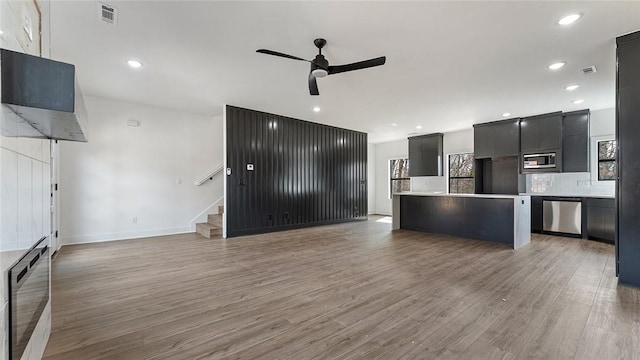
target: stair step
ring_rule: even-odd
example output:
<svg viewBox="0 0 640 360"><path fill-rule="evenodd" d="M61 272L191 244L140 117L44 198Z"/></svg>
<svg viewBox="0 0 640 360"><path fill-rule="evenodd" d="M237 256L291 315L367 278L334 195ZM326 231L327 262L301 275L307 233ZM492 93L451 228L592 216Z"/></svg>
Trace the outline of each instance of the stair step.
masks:
<svg viewBox="0 0 640 360"><path fill-rule="evenodd" d="M222 215L216 214L209 214L208 217L208 223L215 225L219 227L222 227Z"/></svg>
<svg viewBox="0 0 640 360"><path fill-rule="evenodd" d="M224 212L224 205L220 205L219 207L218 205L218 215L222 215Z"/></svg>
<svg viewBox="0 0 640 360"><path fill-rule="evenodd" d="M213 224L207 223L197 223L196 226L196 232L208 238L221 237L222 235L222 228Z"/></svg>

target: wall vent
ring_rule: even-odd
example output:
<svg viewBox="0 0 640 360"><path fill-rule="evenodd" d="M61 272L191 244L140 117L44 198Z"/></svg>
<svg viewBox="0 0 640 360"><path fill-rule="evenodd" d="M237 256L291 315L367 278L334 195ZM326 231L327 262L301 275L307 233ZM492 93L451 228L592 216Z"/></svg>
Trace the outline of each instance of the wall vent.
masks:
<svg viewBox="0 0 640 360"><path fill-rule="evenodd" d="M118 24L117 23L117 16L118 12L116 8L110 5L102 3L99 3L99 9L101 20L105 22L114 25Z"/></svg>
<svg viewBox="0 0 640 360"><path fill-rule="evenodd" d="M585 75L587 75L592 74L597 72L596 66L591 66L581 69L582 73Z"/></svg>

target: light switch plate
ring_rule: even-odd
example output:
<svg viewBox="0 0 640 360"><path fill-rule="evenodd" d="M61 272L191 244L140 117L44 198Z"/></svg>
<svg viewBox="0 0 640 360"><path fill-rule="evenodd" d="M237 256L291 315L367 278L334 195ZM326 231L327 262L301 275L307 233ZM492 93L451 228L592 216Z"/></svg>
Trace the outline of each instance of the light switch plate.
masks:
<svg viewBox="0 0 640 360"><path fill-rule="evenodd" d="M252 164L247 164L247 170L249 171L253 171L254 169L254 165Z"/></svg>

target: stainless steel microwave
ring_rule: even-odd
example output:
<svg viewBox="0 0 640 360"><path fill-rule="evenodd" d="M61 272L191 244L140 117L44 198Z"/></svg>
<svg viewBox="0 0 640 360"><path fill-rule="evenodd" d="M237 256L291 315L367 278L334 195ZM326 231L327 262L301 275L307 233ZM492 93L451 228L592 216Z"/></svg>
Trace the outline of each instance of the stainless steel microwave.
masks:
<svg viewBox="0 0 640 360"><path fill-rule="evenodd" d="M523 169L552 169L556 168L556 155L555 151L550 153L532 154L525 154L523 157Z"/></svg>

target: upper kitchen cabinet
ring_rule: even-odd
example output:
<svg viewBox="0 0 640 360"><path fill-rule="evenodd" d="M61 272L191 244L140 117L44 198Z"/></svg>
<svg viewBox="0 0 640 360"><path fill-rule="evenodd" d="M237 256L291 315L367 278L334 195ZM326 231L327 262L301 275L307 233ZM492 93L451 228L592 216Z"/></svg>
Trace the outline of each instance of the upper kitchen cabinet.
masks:
<svg viewBox="0 0 640 360"><path fill-rule="evenodd" d="M550 151L559 151L562 147L562 136L563 116L562 112L557 112L524 118L520 121L520 139L521 153L526 154L537 153Z"/></svg>
<svg viewBox="0 0 640 360"><path fill-rule="evenodd" d="M413 177L418 176L443 176L443 133L436 133L434 134L424 135L409 138L409 176Z"/></svg>
<svg viewBox="0 0 640 360"><path fill-rule="evenodd" d="M491 158L497 158L514 156L518 156L520 145L519 147L520 132L519 119L506 120L488 123L474 125L474 156L476 159Z"/></svg>
<svg viewBox="0 0 640 360"><path fill-rule="evenodd" d="M589 109L565 113L564 112L562 138L563 172L589 172L589 120L590 114Z"/></svg>

